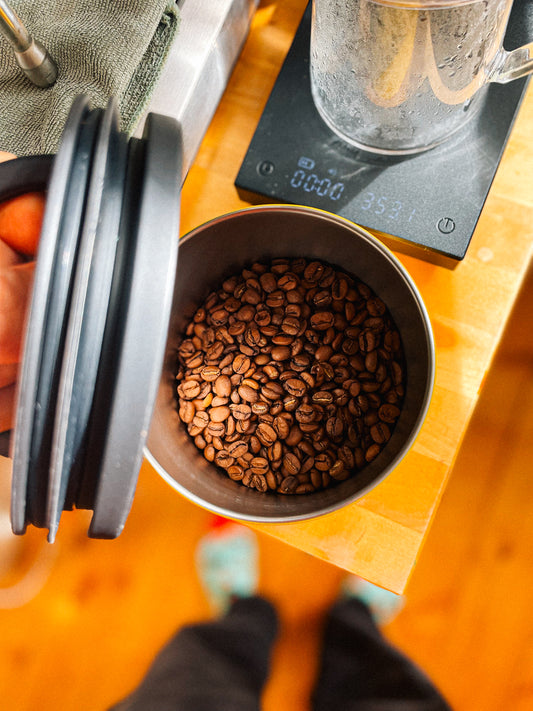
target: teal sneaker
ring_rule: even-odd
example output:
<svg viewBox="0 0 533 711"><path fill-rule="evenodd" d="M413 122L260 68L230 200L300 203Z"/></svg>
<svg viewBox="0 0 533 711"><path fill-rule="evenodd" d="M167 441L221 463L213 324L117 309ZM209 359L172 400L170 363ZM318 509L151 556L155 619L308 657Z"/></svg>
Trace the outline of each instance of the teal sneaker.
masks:
<svg viewBox="0 0 533 711"><path fill-rule="evenodd" d="M200 539L196 552L196 565L198 574L208 600L214 611L220 614L226 612L234 598L250 597L257 593L259 574L257 535L245 526L228 521L222 524L218 523L205 535Z"/></svg>
<svg viewBox="0 0 533 711"><path fill-rule="evenodd" d="M379 626L384 626L393 620L401 610L405 603L405 598L401 596L371 583L355 575L351 575L344 579L341 588L341 594L345 597L353 597L363 602L369 609L375 622Z"/></svg>

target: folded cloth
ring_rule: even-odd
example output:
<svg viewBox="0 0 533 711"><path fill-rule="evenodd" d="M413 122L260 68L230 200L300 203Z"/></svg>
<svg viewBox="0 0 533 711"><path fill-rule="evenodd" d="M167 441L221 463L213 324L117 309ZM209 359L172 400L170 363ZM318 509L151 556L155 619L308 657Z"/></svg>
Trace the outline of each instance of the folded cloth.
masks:
<svg viewBox="0 0 533 711"><path fill-rule="evenodd" d="M176 3L168 0L12 0L10 4L32 36L44 45L58 66L58 78L53 86L45 89L34 86L17 65L13 52L4 37L0 34L0 150L10 151L20 156L56 152L69 109L75 97L83 93L89 97L92 107L104 107L112 95L118 103L122 132L131 133L146 108L179 26L179 11Z"/></svg>

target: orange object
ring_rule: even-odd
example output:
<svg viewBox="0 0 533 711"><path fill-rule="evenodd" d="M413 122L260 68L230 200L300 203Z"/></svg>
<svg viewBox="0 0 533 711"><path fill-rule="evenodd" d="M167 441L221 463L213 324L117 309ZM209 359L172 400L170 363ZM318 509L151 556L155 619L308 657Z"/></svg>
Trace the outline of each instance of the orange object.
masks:
<svg viewBox="0 0 533 711"><path fill-rule="evenodd" d="M38 192L31 192L4 202L0 206L0 238L15 250L27 256L35 255L37 248L41 229L45 203L44 193Z"/></svg>
<svg viewBox="0 0 533 711"><path fill-rule="evenodd" d="M19 264L4 270L0 270L0 364L19 363L24 326L26 306L29 299L33 281L35 262Z"/></svg>
<svg viewBox="0 0 533 711"><path fill-rule="evenodd" d="M12 266L19 263L23 261L23 257L16 251L11 248L8 244L1 240L0 241L0 269Z"/></svg>

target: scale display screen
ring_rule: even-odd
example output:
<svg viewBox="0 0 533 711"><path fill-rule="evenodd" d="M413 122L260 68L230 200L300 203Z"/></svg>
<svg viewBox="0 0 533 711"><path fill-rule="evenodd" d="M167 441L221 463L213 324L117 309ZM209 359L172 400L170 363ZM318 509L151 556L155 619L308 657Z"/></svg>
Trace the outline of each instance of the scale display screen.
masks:
<svg viewBox="0 0 533 711"><path fill-rule="evenodd" d="M491 185L527 84L526 78L503 85L490 84L482 109L467 125L439 147L412 156L390 157L360 151L344 142L322 120L312 100L309 75L310 6L308 5L235 181L241 196L251 202L272 201L313 206L341 215L380 235L393 248L451 267L464 257ZM516 46L533 33L533 6L521 1L515 4L506 36L506 47Z"/></svg>

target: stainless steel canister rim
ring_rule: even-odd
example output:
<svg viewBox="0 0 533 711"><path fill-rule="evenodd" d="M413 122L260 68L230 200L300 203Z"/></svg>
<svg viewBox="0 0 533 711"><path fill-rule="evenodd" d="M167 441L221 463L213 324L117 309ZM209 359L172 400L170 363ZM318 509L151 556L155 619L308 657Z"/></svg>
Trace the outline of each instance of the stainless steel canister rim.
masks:
<svg viewBox="0 0 533 711"><path fill-rule="evenodd" d="M171 486L196 504L220 515L246 521L277 523L302 520L330 513L360 498L388 476L414 444L428 411L435 378L435 349L430 319L418 288L405 268L389 249L367 231L342 217L318 209L301 206L269 204L244 208L215 218L193 230L182 238L165 363L145 453L147 460ZM262 494L231 481L206 462L190 440L178 419L172 385L172 372L180 331L210 290L245 264L270 257L320 257L367 282L385 302L408 344L410 393L407 403L409 411L389 454L366 467L352 480L326 490L306 495L285 497L269 493ZM352 267L360 259L367 264L362 274ZM379 287L379 274L384 274L391 284ZM312 234L313 246L305 249L305 234ZM351 264L347 267L345 256L351 253ZM382 297L383 287L389 290L388 298ZM285 238L279 231L286 229ZM392 291L399 297L395 302Z"/></svg>

